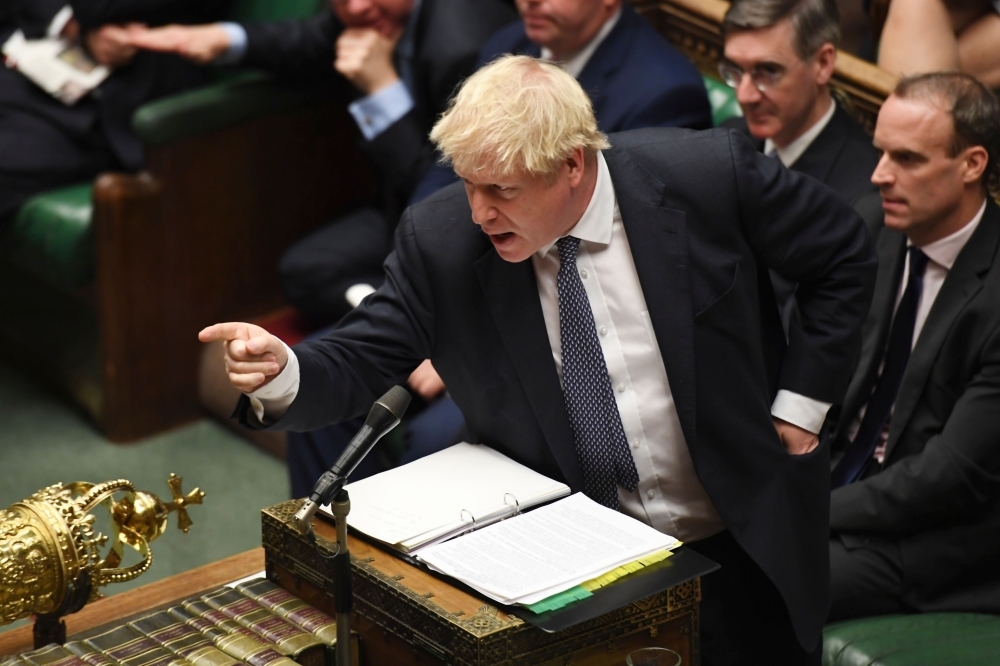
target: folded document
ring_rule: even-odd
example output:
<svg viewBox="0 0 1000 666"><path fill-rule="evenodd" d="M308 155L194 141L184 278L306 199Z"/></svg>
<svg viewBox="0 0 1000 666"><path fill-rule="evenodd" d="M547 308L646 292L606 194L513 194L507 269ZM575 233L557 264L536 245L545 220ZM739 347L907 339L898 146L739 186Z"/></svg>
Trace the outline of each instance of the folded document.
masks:
<svg viewBox="0 0 1000 666"><path fill-rule="evenodd" d="M502 604L531 605L627 564L681 545L678 540L632 518L596 503L581 493L569 497L516 518L481 529L453 540L423 549L418 557L432 568L457 579Z"/></svg>

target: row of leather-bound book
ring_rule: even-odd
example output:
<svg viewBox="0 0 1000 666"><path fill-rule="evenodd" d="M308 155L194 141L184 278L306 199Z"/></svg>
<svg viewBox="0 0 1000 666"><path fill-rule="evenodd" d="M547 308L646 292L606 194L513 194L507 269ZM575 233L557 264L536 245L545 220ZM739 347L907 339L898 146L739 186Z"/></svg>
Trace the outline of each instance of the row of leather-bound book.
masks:
<svg viewBox="0 0 1000 666"><path fill-rule="evenodd" d="M134 619L105 632L61 645L54 644L2 660L2 666L326 666L333 663L332 647L336 636L335 619L261 577L182 601L172 607Z"/></svg>

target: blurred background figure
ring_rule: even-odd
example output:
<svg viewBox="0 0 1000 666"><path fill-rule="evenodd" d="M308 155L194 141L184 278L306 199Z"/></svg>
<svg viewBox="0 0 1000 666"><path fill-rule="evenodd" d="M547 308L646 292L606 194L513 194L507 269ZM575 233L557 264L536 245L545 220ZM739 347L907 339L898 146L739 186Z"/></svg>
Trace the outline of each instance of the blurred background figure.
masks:
<svg viewBox="0 0 1000 666"><path fill-rule="evenodd" d="M198 63L237 64L266 68L284 76L301 77L335 70L357 89L359 97L348 107L364 137L363 146L382 176L380 202L332 221L289 248L278 268L287 297L316 327L332 324L353 307L345 297L348 288L360 282L378 286L381 282L381 265L391 248L392 236L399 216L416 183L433 164L433 150L427 138L434 119L443 111L456 84L474 71L480 47L493 31L516 17L511 7L501 0L335 0L327 10L309 19L245 24L222 23L200 26L173 26L136 33L131 43L142 48L177 53Z"/></svg>
<svg viewBox="0 0 1000 666"><path fill-rule="evenodd" d="M109 77L97 88L71 106L63 103L18 72L14 62L0 68L0 224L12 215L22 203L37 192L90 179L105 170L136 171L143 161L142 145L130 128L132 114L140 104L202 83L204 78L200 68L173 55L139 52L131 42L131 35L146 25L161 25L172 22L202 22L223 16L231 0L71 0L4 0L0 15L0 45L19 31L28 39L59 36L81 44L96 63L113 69Z"/></svg>
<svg viewBox="0 0 1000 666"><path fill-rule="evenodd" d="M975 77L994 90L1000 88L1000 0L874 0L871 10L878 49L877 58L878 65L896 75L907 75L925 72L944 71L962 71Z"/></svg>
<svg viewBox="0 0 1000 666"><path fill-rule="evenodd" d="M833 99L829 86L834 70L840 34L838 9L835 0L734 0L721 23L725 47L719 70L724 81L734 88L744 116L724 123L752 137L758 150L781 161L787 167L813 177L836 191L862 215L873 237L881 224L882 210L877 188L869 180L879 157L864 129ZM795 313L795 283L772 271L771 279L786 332Z"/></svg>

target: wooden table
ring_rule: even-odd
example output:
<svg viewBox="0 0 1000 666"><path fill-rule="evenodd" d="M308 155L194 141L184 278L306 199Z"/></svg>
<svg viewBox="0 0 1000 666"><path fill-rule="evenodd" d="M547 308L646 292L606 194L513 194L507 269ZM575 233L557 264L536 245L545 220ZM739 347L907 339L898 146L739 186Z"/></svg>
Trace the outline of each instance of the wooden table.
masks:
<svg viewBox="0 0 1000 666"><path fill-rule="evenodd" d="M228 583L264 570L265 560L263 548L259 547L123 593L103 598L86 606L77 613L65 617L68 637L168 604L175 601L217 588ZM33 648L33 627L29 625L0 634L0 655L18 654Z"/></svg>
<svg viewBox="0 0 1000 666"><path fill-rule="evenodd" d="M546 633L470 591L463 590L363 540L348 537L352 561L353 611L351 629L361 635L363 662L370 666L427 666L445 664L463 666L622 666L628 653L640 647L661 646L681 653L685 666L700 664L699 623L700 580L695 578L556 633ZM313 521L317 538L315 544L292 527L292 518L302 502L295 499L263 510L263 543L266 553L268 578L330 615L335 612L331 561L336 539L334 527L320 519Z"/></svg>

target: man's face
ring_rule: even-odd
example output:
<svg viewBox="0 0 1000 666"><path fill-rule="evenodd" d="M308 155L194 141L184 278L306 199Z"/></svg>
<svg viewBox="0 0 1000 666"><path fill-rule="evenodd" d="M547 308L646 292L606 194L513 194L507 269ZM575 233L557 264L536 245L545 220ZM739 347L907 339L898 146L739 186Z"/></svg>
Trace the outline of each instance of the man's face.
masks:
<svg viewBox="0 0 1000 666"><path fill-rule="evenodd" d="M874 146L883 153L871 179L879 188L883 201L886 227L903 232L919 246L943 234L936 232L949 223L961 206L965 187L966 151L950 157L954 134L954 124L949 112L933 100L917 100L903 99L892 95L881 106L874 135Z"/></svg>
<svg viewBox="0 0 1000 666"><path fill-rule="evenodd" d="M583 193L579 187L581 180L582 150L580 165L571 160L564 162L555 181L550 185L544 177L519 174L503 178L462 174L474 221L489 237L499 255L508 262L522 262L540 249L568 232L579 220L589 201L581 202Z"/></svg>
<svg viewBox="0 0 1000 666"><path fill-rule="evenodd" d="M517 8L522 18L528 38L536 44L550 49L559 57L571 56L584 47L597 33L605 21L619 5L620 0L516 0Z"/></svg>
<svg viewBox="0 0 1000 666"><path fill-rule="evenodd" d="M413 0L330 0L334 11L341 22L348 28L369 28L374 29L385 36L390 36L404 26L413 7Z"/></svg>
<svg viewBox="0 0 1000 666"><path fill-rule="evenodd" d="M785 19L768 28L732 32L726 37L724 48L724 58L745 73L736 90L737 96L752 135L760 140L770 138L780 146L787 145L808 129L819 118L814 118L821 91L832 73L834 53L833 45L825 45L816 56L803 61L794 49L794 29L790 20ZM763 93L752 82L751 72L768 74L776 79Z"/></svg>

